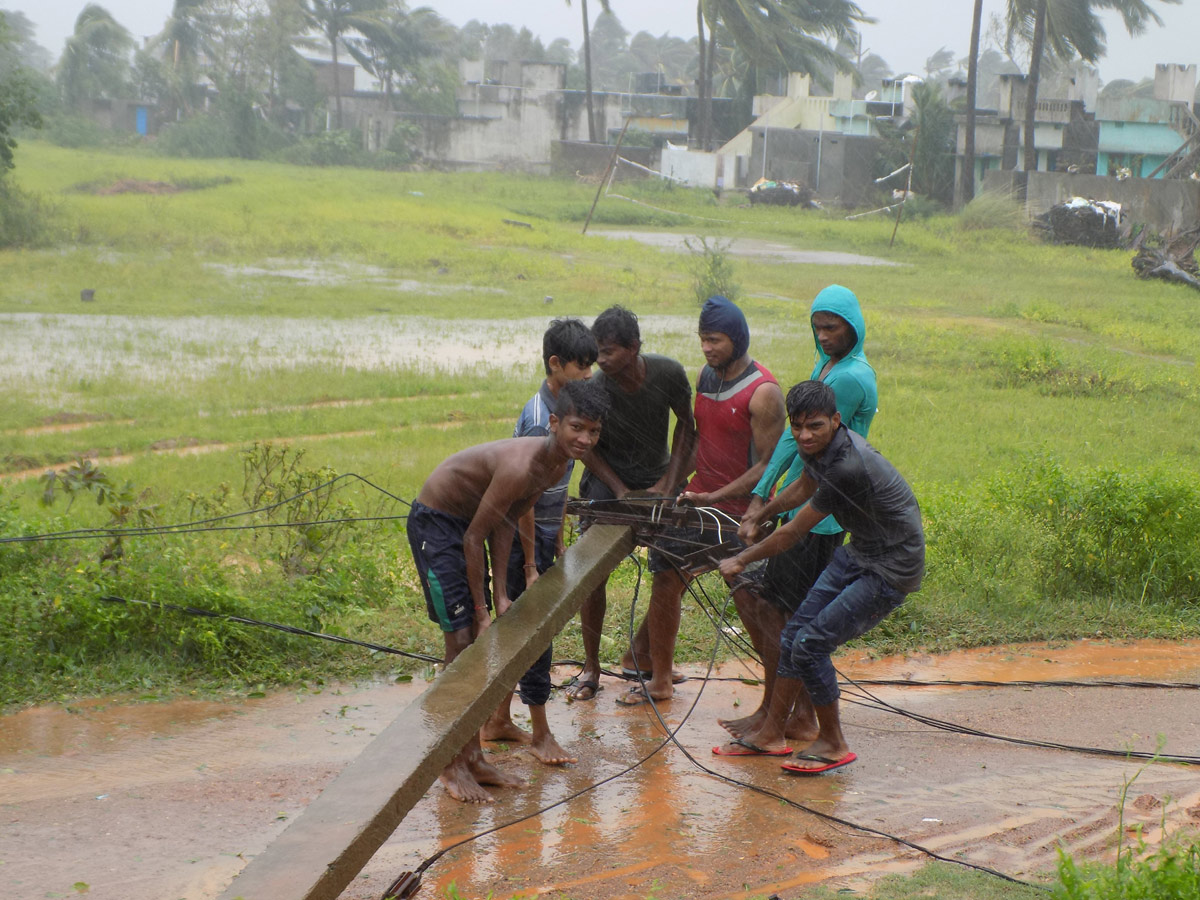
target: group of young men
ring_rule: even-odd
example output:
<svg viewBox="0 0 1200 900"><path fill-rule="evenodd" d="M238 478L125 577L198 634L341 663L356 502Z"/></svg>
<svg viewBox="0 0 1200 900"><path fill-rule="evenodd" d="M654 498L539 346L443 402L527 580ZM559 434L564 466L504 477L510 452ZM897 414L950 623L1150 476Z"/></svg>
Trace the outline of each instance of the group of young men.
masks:
<svg viewBox="0 0 1200 900"><path fill-rule="evenodd" d="M588 327L577 319L554 320L542 340L546 380L522 412L512 438L470 448L445 459L424 484L408 520L409 538L432 620L443 629L447 663L458 655L562 554L566 496L575 460L582 461L581 497L604 501L646 494L719 511L736 522L741 551L719 562L743 623L764 665L763 700L749 716L719 721L733 739L712 749L717 756L779 756L789 774L816 775L854 762L838 717L838 683L830 657L836 647L870 630L920 586L924 568L924 541L918 503L900 473L864 440L877 406L876 377L864 353L865 324L856 296L835 284L820 291L809 310L816 357L811 377L784 394L774 376L750 355L750 331L743 312L725 297L711 297L700 312L698 334L705 361L694 392L681 363L643 350L637 317L623 306L610 307ZM666 528L649 553L651 594L648 611L622 661L623 674L636 682L615 699L624 706L669 700L682 676L673 666L683 593L691 576L675 562L696 547L719 542L717 529ZM440 776L451 796L467 802L490 802L486 786L519 783L484 760L481 739L523 743L547 765L575 762L548 729L545 707L551 692L549 648L520 680L519 692L530 711L532 735L511 721L510 696ZM593 700L602 688L599 654L606 607L603 586L585 600L580 614L585 664L566 692L572 701Z"/></svg>

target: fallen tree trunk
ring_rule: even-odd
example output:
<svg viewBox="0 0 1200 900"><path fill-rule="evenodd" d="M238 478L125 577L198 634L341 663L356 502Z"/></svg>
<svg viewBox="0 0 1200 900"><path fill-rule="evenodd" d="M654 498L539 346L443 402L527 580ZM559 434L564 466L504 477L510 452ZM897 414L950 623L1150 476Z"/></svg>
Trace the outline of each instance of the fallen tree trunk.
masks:
<svg viewBox="0 0 1200 900"><path fill-rule="evenodd" d="M1131 263L1140 278L1158 278L1184 284L1200 290L1200 269L1193 254L1200 244L1200 226L1173 237L1153 234L1144 229L1133 244L1136 253Z"/></svg>

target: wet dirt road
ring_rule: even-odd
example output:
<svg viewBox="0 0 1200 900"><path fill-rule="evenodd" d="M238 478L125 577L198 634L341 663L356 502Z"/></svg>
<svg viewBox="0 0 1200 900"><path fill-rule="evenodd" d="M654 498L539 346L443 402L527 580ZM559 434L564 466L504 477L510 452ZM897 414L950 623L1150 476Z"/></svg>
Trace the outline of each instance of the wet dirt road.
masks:
<svg viewBox="0 0 1200 900"><path fill-rule="evenodd" d="M707 773L698 766L778 792L815 810L903 837L945 855L1027 878L1052 869L1057 845L1088 856L1112 851L1121 786L1144 766L1140 762L1011 744L948 733L856 701L844 704L846 732L860 760L838 773L813 779L788 778L771 759L716 760L710 748L726 738L714 719L752 708L758 689L736 681L688 681L662 710L687 752L670 745L633 771L537 816L539 810L618 772L662 743L662 733L646 708L620 709L612 700L624 684L608 679L596 702L568 704L557 696L548 707L552 728L581 762L564 770L543 767L520 749L494 748L496 764L529 780L524 789L500 791L490 807L464 807L435 785L342 896L346 900L377 898L396 875L463 837L527 815L533 817L451 851L427 872L420 897L438 897L452 881L466 898L537 896L631 900L681 898L799 897L812 882L859 888L882 873L914 870L926 857L885 839L827 822ZM216 896L425 685L348 685L228 703L202 701L138 704L101 700L32 709L0 718L0 896L15 900L86 895L93 900L202 900ZM989 732L1076 745L1194 755L1200 750L1196 691L1061 687L947 688L871 687L872 694L906 709ZM951 654L875 660L843 655L839 668L852 678L1035 680L1120 679L1200 682L1200 644L1083 643L1066 646L1030 645ZM1200 779L1193 767L1158 762L1144 768L1130 790L1125 820L1144 824L1148 838L1200 820ZM745 674L731 665L724 676Z"/></svg>

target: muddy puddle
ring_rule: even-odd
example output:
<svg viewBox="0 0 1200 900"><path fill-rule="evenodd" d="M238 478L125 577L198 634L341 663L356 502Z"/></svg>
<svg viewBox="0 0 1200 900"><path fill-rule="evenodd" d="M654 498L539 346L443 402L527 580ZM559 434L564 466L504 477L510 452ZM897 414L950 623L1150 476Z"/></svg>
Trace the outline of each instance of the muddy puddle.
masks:
<svg viewBox="0 0 1200 900"><path fill-rule="evenodd" d="M731 255L768 262L797 264L849 266L898 266L902 264L886 259L851 253L835 251L804 250L786 244L753 238L718 239L718 243ZM686 253L691 252L687 244L699 246L700 236L675 233L626 230L592 229L589 233L615 240L634 240L645 245L669 251Z"/></svg>
<svg viewBox="0 0 1200 900"><path fill-rule="evenodd" d="M796 898L813 882L859 890L884 873L912 871L926 860L921 854L748 790L729 778L772 791L813 810L901 836L940 853L1031 879L1052 870L1058 845L1084 857L1111 854L1122 784L1134 778L1124 818L1145 828L1147 840L1200 821L1200 781L1191 767L1021 746L939 731L876 706L848 687L842 716L858 761L835 775L810 779L787 778L772 759L715 759L710 748L726 738L715 719L752 708L758 689L735 679L745 670L730 664L722 681L689 680L661 710L680 743L659 750L664 734L646 708L621 709L612 700L625 684L609 678L595 701L568 705L557 695L547 707L552 729L581 762L564 770L543 766L518 748L492 746L493 762L526 780L525 788L496 791L497 803L479 808L454 802L435 784L342 896L344 900L375 900L395 877L443 848L497 825L528 818L451 851L428 870L419 897L438 898L452 882L464 898L564 897L639 900L646 898ZM218 896L249 858L263 851L354 756L427 686L375 683L279 692L254 700L149 702L107 698L31 709L0 717L0 897L74 896L82 883L93 900L202 900ZM872 686L871 694L896 706L989 732L1094 747L1194 755L1200 746L1194 690L1051 687L975 688ZM873 660L852 653L839 660L844 674L855 679L1200 680L1200 643L1094 643L1035 645ZM596 788L584 790L645 757L645 763Z"/></svg>
<svg viewBox="0 0 1200 900"><path fill-rule="evenodd" d="M563 312L522 319L438 319L416 316L371 316L351 319L207 316L157 317L153 316L0 314L0 380L30 386L114 377L163 384L186 378L198 379L217 375L321 367L337 370L407 370L455 374L470 370L531 381L540 370L541 339L549 317ZM640 320L645 334L655 338L680 339L695 332L691 316L648 316Z"/></svg>

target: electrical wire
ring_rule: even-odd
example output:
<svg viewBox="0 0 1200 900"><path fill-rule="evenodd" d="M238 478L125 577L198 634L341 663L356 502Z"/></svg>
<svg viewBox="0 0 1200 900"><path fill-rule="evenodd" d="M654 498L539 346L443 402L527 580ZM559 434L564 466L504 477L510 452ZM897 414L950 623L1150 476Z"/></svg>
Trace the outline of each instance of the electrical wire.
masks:
<svg viewBox="0 0 1200 900"><path fill-rule="evenodd" d="M99 538L126 537L264 529L286 527L305 527L324 524L342 524L361 521L388 521L405 519L407 515L389 516L363 516L334 519L281 523L258 523L251 525L228 526L215 524L253 515L270 512L348 479L356 480L401 504L411 507L410 502L390 492L357 473L345 473L318 485L263 507L177 524L128 528L88 528L41 534L0 537L0 544L45 542Z"/></svg>
<svg viewBox="0 0 1200 900"><path fill-rule="evenodd" d="M659 710L653 697L645 690L646 701L668 738L694 767L708 775L726 783L740 787L782 802L790 807L814 816L822 820L880 837L909 848L938 861L960 865L1012 883L1048 891L1046 887L1028 882L989 867L942 855L929 848L894 834L824 812L793 800L775 791L737 779L712 769L698 760L677 738L678 727L673 732ZM711 673L719 647L727 632L724 628L717 628L713 653L710 657L708 675ZM689 711L690 715L704 689L703 682Z"/></svg>
<svg viewBox="0 0 1200 900"><path fill-rule="evenodd" d="M282 624L263 621L237 615L221 613L210 610L161 602L127 598L111 595L105 595L98 598L103 602L139 605L155 609L180 612L190 615L209 618L270 629L298 636L310 637L335 643L358 646L377 652L400 656L430 663L438 664L444 661L440 658L425 654L400 650L387 646Z"/></svg>
<svg viewBox="0 0 1200 900"><path fill-rule="evenodd" d="M1126 759L1133 759L1190 765L1200 765L1200 756L1167 754L1072 745L1057 742L1000 735L903 709L879 698L853 679L845 679L868 698L869 702L847 697L846 702L890 712L937 729L953 733L990 739L1018 745L1051 749Z"/></svg>

